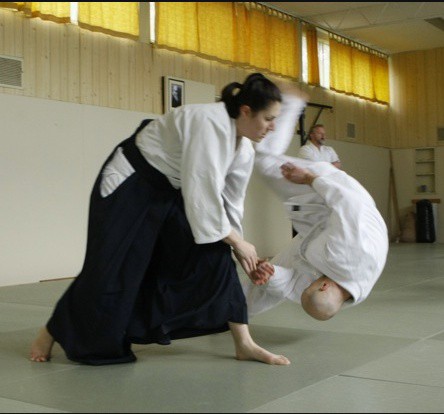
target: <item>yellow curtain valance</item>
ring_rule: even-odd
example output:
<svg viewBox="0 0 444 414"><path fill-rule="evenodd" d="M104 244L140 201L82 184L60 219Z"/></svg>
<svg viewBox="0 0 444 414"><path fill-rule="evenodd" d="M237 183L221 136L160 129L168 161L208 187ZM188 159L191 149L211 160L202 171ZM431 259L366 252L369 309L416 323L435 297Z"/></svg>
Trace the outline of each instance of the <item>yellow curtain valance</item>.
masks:
<svg viewBox="0 0 444 414"><path fill-rule="evenodd" d="M78 2L78 23L80 27L90 30L101 32L115 36L138 39L139 35L139 2ZM20 11L29 17L39 17L45 20L50 20L59 23L69 23L71 18L71 2L0 2L0 7L5 7Z"/></svg>
<svg viewBox="0 0 444 414"><path fill-rule="evenodd" d="M44 20L49 20L58 23L66 23L70 22L70 2L4 2L0 2L0 7L6 7L23 12L27 17L38 17Z"/></svg>
<svg viewBox="0 0 444 414"><path fill-rule="evenodd" d="M336 35L330 37L330 89L339 92L355 96L376 102L385 104L389 104L389 90L388 59L383 54L372 51L364 46L355 44L339 37Z"/></svg>
<svg viewBox="0 0 444 414"><path fill-rule="evenodd" d="M299 72L298 56L297 23L295 19L255 3L243 2L156 2L156 46L165 48L185 53L189 53L220 61L258 69L293 78L298 78Z"/></svg>
<svg viewBox="0 0 444 414"><path fill-rule="evenodd" d="M78 23L80 27L90 30L121 37L126 37L134 39L138 39L139 33L139 2L79 2L78 17Z"/></svg>

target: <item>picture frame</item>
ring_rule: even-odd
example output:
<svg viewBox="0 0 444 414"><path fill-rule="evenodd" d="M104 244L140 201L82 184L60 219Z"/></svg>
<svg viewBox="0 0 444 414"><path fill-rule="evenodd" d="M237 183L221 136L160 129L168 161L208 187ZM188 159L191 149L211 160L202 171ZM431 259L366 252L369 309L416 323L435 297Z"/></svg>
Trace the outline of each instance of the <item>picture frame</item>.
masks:
<svg viewBox="0 0 444 414"><path fill-rule="evenodd" d="M185 81L166 76L164 79L164 112L166 113L177 107L182 106L185 102Z"/></svg>

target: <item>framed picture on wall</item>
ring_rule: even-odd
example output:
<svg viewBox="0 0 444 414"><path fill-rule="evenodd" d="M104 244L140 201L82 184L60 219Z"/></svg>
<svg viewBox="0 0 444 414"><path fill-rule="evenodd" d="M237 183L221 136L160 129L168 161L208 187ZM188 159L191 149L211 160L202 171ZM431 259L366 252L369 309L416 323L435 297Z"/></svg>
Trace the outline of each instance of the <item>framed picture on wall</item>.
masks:
<svg viewBox="0 0 444 414"><path fill-rule="evenodd" d="M163 78L164 82L164 112L167 113L172 109L180 106L185 103L185 83L183 80L175 79L167 76Z"/></svg>

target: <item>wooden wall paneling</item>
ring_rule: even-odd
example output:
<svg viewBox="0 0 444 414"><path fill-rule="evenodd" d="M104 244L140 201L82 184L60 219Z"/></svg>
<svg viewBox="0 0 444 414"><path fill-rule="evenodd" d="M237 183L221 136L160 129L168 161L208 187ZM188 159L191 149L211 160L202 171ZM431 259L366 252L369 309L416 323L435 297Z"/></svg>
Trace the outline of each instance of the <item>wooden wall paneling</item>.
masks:
<svg viewBox="0 0 444 414"><path fill-rule="evenodd" d="M425 58L425 72L424 74L426 81L424 93L425 95L425 102L427 119L427 123L425 133L430 137L434 137L436 142L437 111L437 107L438 103L436 91L437 87L436 70L437 72L437 59L436 50L432 50L426 51Z"/></svg>
<svg viewBox="0 0 444 414"><path fill-rule="evenodd" d="M365 125L365 118L366 112L368 105L372 105L369 102L363 99L358 99L357 104L357 108L355 122L355 135L354 142L364 144L365 140L371 141L371 137L367 137L364 125ZM352 99L348 102L352 105Z"/></svg>
<svg viewBox="0 0 444 414"><path fill-rule="evenodd" d="M5 23L8 17L8 15L7 11L1 10L0 11L0 54L2 55L6 54L5 50L6 46L5 39L5 29L6 23Z"/></svg>
<svg viewBox="0 0 444 414"><path fill-rule="evenodd" d="M59 99L63 101L69 101L69 66L68 33L68 25L59 25L60 27L59 31L60 47L59 54L60 58L58 71L59 69L60 86Z"/></svg>
<svg viewBox="0 0 444 414"><path fill-rule="evenodd" d="M221 85L220 78L220 73L219 75L220 70L219 63L215 61L210 61L210 65L211 69L210 74L210 82L208 83L215 85L216 89L216 90L220 90L224 87Z"/></svg>
<svg viewBox="0 0 444 414"><path fill-rule="evenodd" d="M200 59L195 58L189 54L185 54L181 55L177 54L179 59L180 57L182 61L181 76L179 77L186 79L197 81L202 78L200 78L198 73L200 64Z"/></svg>
<svg viewBox="0 0 444 414"><path fill-rule="evenodd" d="M90 90L91 88L90 97L90 103L99 106L101 103L101 98L102 92L101 77L102 75L100 59L101 59L101 54L100 52L103 46L102 39L102 33L90 33L91 41L89 45L91 49L91 73Z"/></svg>
<svg viewBox="0 0 444 414"><path fill-rule="evenodd" d="M338 94L335 97L334 105L335 111L335 128L336 136L335 138L342 141L346 141L346 129L348 121L354 123L354 114L353 107L350 109L348 108L346 96Z"/></svg>
<svg viewBox="0 0 444 414"><path fill-rule="evenodd" d="M94 105L93 90L93 37L91 32L87 30L80 29L80 89L81 103L83 104Z"/></svg>
<svg viewBox="0 0 444 414"><path fill-rule="evenodd" d="M141 44L132 40L128 42L128 68L129 96L128 109L131 111L140 111L142 107L138 104L142 100L138 98L143 95L143 90L137 88L136 78L137 79L140 68L137 68L137 50Z"/></svg>
<svg viewBox="0 0 444 414"><path fill-rule="evenodd" d="M204 60L200 58L196 59L193 59L195 60L189 59L187 63L190 65L189 72L190 70L189 74L190 78L194 80L199 82L203 82L202 80L204 76ZM188 68L187 66L185 70L189 69Z"/></svg>
<svg viewBox="0 0 444 414"><path fill-rule="evenodd" d="M9 56L15 56L14 43L15 43L14 38L14 20L12 13L5 13L2 20L0 20L0 36L3 40L2 50L3 50L2 54Z"/></svg>
<svg viewBox="0 0 444 414"><path fill-rule="evenodd" d="M5 10L0 10L0 55L23 58L23 24L21 19L16 19L13 12ZM24 89L4 87L0 87L0 92L4 93L24 95Z"/></svg>
<svg viewBox="0 0 444 414"><path fill-rule="evenodd" d="M32 19L32 21L35 21L36 29L36 52L37 50L36 59L36 97L51 99L51 74L50 51L50 44L51 34L48 22L43 21L37 18Z"/></svg>
<svg viewBox="0 0 444 414"><path fill-rule="evenodd" d="M160 78L156 86L161 92L162 114L163 112L163 95L162 80L162 76L177 76L175 72L174 61L174 56L175 52L169 51L167 50L160 54L161 58L161 67Z"/></svg>
<svg viewBox="0 0 444 414"><path fill-rule="evenodd" d="M390 146L390 138L391 132L389 120L390 112L390 107L386 105L378 104L372 106L373 114L371 121L373 128L373 141L375 145L382 147L389 148Z"/></svg>
<svg viewBox="0 0 444 414"><path fill-rule="evenodd" d="M406 73L408 81L407 86L407 100L404 109L408 114L406 135L408 147L412 148L416 146L424 146L424 141L419 137L418 130L418 97L417 84L419 75L418 64L416 53L408 54L407 59Z"/></svg>
<svg viewBox="0 0 444 414"><path fill-rule="evenodd" d="M96 63L93 64L98 66L95 68L95 72L98 78L97 84L98 92L98 105L106 107L110 106L109 103L109 58L108 60L109 49L108 45L109 41L109 36L102 34L98 34L95 37L95 44L94 49L97 56Z"/></svg>
<svg viewBox="0 0 444 414"><path fill-rule="evenodd" d="M47 26L49 33L49 74L48 72L50 86L48 98L56 100L62 100L62 89L63 91L62 82L63 82L62 77L63 66L62 61L63 57L62 36L64 25L57 24L50 21Z"/></svg>
<svg viewBox="0 0 444 414"><path fill-rule="evenodd" d="M80 29L74 25L70 24L66 26L67 45L68 61L68 101L76 103L80 103L80 55L81 57L80 48Z"/></svg>
<svg viewBox="0 0 444 414"><path fill-rule="evenodd" d="M23 28L24 24L23 23L23 19L18 18L14 17L14 13L10 13L10 18L11 18L14 29L13 37L12 41L14 45L14 55L18 57L23 57L23 45L24 37Z"/></svg>
<svg viewBox="0 0 444 414"><path fill-rule="evenodd" d="M416 135L415 140L422 141L425 146L432 146L436 145L436 140L427 133L428 117L429 119L428 112L426 94L426 82L427 84L426 74L425 59L426 55L425 51L419 51L415 53L417 73L416 74L417 81L415 90L416 94Z"/></svg>
<svg viewBox="0 0 444 414"><path fill-rule="evenodd" d="M377 108L375 104L366 103L365 109L363 115L362 131L363 135L362 139L362 143L366 145L373 145L377 146L379 141L378 137L380 133L377 122L375 122L377 118L376 113Z"/></svg>
<svg viewBox="0 0 444 414"><path fill-rule="evenodd" d="M108 42L108 87L109 105L110 107L119 108L120 101L119 98L119 92L120 70L120 45L115 38L109 37Z"/></svg>
<svg viewBox="0 0 444 414"><path fill-rule="evenodd" d="M184 72L185 68L184 65L186 58L187 54L176 53L172 53L172 70L173 76L180 78L187 78L184 76Z"/></svg>
<svg viewBox="0 0 444 414"><path fill-rule="evenodd" d="M201 59L203 61L203 65L202 67L203 71L203 75L201 79L201 80L203 83L212 84L211 77L211 65L210 61ZM216 86L216 92L218 95L219 91L218 88Z"/></svg>
<svg viewBox="0 0 444 414"><path fill-rule="evenodd" d="M131 84L133 91L133 98L131 104L131 110L138 111L144 111L144 93L143 70L143 47L144 43L133 42L132 47L132 65L131 74L132 78L130 78Z"/></svg>
<svg viewBox="0 0 444 414"><path fill-rule="evenodd" d="M403 60L403 55L395 55L390 58L390 76L391 98L391 114L390 112L392 129L391 140L391 148L400 148L400 137L402 136L401 125L403 125L403 113L402 109L405 101L405 86L406 82L401 72L401 68L404 63Z"/></svg>
<svg viewBox="0 0 444 414"><path fill-rule="evenodd" d="M36 43L37 39L37 24L36 19L23 19L24 27L24 63L23 67L24 69L23 78L25 90L25 95L36 97L37 95L36 91L37 77L36 57L37 51Z"/></svg>
<svg viewBox="0 0 444 414"><path fill-rule="evenodd" d="M10 13L11 24L13 28L12 38L11 41L13 45L13 49L11 51L12 55L18 57L23 58L23 23L22 19L18 19L14 17L13 13ZM10 90L14 92L12 94L21 95L25 94L23 88L16 88ZM23 71L23 65L22 68Z"/></svg>
<svg viewBox="0 0 444 414"><path fill-rule="evenodd" d="M433 126L435 137L437 132L436 127L444 128L444 65L444 47L439 49L435 49L436 53L436 63L435 68L436 76L435 74L436 83L436 87L435 91L436 95L436 105L430 109L436 112L437 123Z"/></svg>
<svg viewBox="0 0 444 414"><path fill-rule="evenodd" d="M218 62L215 62L214 69L215 67L215 75L217 78L217 84L219 85L219 89L222 90L222 88L226 86L230 82L227 80L228 76L228 66L222 64Z"/></svg>
<svg viewBox="0 0 444 414"><path fill-rule="evenodd" d="M4 35L6 23L5 22L7 18L7 12L2 10L0 10L0 55L4 55L6 54L5 47L6 49L5 38L5 33ZM0 92L5 93L7 93L7 89L9 89L10 88L0 87Z"/></svg>
<svg viewBox="0 0 444 414"><path fill-rule="evenodd" d="M118 84L119 96L119 108L128 110L130 107L129 100L130 102L130 65L129 67L130 55L129 44L130 40L126 39L118 39L120 44L119 49L120 52L119 57L119 80Z"/></svg>
<svg viewBox="0 0 444 414"><path fill-rule="evenodd" d="M233 66L225 64L220 63L219 66L219 79L220 89L221 89L231 82L235 81L234 75Z"/></svg>
<svg viewBox="0 0 444 414"><path fill-rule="evenodd" d="M151 71L152 75L150 79L151 85L151 90L153 106L153 113L159 114L163 114L163 101L162 80L162 76L168 75L163 72L162 60L163 58L162 51L156 48L151 47Z"/></svg>
<svg viewBox="0 0 444 414"><path fill-rule="evenodd" d="M155 91L153 79L155 78L153 67L153 53L152 46L149 44L142 43L140 48L142 61L142 72L141 74L143 86L143 97L142 95L143 103L142 110L146 112L157 113L154 107L154 99Z"/></svg>
<svg viewBox="0 0 444 414"><path fill-rule="evenodd" d="M235 66L231 65L230 65L228 69L227 77L226 81L225 85L226 84L236 81L236 70Z"/></svg>

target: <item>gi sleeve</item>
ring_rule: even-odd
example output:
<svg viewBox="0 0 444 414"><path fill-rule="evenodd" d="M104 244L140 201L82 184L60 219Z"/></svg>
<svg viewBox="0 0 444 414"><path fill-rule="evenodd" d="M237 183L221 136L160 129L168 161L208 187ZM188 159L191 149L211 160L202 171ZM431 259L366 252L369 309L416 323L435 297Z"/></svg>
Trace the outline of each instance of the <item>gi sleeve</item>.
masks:
<svg viewBox="0 0 444 414"><path fill-rule="evenodd" d="M284 94L283 98L281 111L275 122L275 130L267 133L266 137L259 143L255 147L257 152L276 155L283 155L287 151L295 132L295 128L301 114L306 104L304 100L298 97L288 94Z"/></svg>
<svg viewBox="0 0 444 414"><path fill-rule="evenodd" d="M228 218L233 228L243 237L242 221L244 210L244 204L247 188L254 164L254 151L251 144L247 140L246 138L243 138L239 150L240 154L236 158L230 168L226 179L226 183L223 194L224 203Z"/></svg>
<svg viewBox="0 0 444 414"><path fill-rule="evenodd" d="M231 231L231 225L226 213L222 196L225 185L225 178L234 153L235 138L232 134L228 126L208 116L203 111L184 118L183 127L183 140L181 174L181 189L184 201L185 210L196 244L212 243L224 239Z"/></svg>

